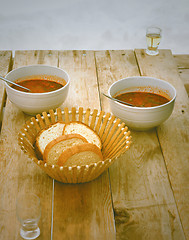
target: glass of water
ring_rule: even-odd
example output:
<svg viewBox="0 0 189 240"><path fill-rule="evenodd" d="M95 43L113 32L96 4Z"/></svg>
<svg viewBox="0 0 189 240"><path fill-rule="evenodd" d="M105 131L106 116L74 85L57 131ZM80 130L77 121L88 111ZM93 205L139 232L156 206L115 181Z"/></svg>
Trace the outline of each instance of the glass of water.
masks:
<svg viewBox="0 0 189 240"><path fill-rule="evenodd" d="M40 200L38 196L32 193L25 193L18 196L16 204L16 211L17 217L21 225L20 232L21 237L25 239L33 239L37 238L40 234L40 230L38 226L38 223L41 215L41 211Z"/></svg>
<svg viewBox="0 0 189 240"><path fill-rule="evenodd" d="M159 51L158 52L158 47L160 43L162 35L162 31L159 27L153 26L149 27L148 27L146 31L146 38L147 46L146 53L149 55L158 55Z"/></svg>

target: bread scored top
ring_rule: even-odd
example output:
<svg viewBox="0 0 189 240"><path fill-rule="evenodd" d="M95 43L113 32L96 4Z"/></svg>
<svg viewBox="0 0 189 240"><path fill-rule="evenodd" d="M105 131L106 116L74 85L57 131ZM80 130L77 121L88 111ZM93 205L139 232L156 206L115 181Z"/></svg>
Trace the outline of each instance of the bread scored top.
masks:
<svg viewBox="0 0 189 240"><path fill-rule="evenodd" d="M100 149L95 144L87 143L83 143L83 144L72 146L74 147L68 148L62 152L57 161L57 164L60 166L64 166L64 167L68 166L72 166L76 165L80 166L84 165L88 165L92 163L96 163L100 161L103 161L103 157Z"/></svg>
<svg viewBox="0 0 189 240"><path fill-rule="evenodd" d="M49 125L48 127L40 131L37 136L36 139L35 145L37 154L39 158L43 159L43 154L46 147L48 143L55 139L56 138L62 135L62 132L65 125L65 123L61 122L57 122L57 123Z"/></svg>
<svg viewBox="0 0 189 240"><path fill-rule="evenodd" d="M82 136L78 134L70 134L66 135L63 135L57 138L56 138L49 143L47 145L44 151L43 158L43 160L47 163L51 165L53 165L57 164L57 161L62 152L63 152L67 149L76 145L87 143L87 140Z"/></svg>
<svg viewBox="0 0 189 240"><path fill-rule="evenodd" d="M63 134L74 134L76 133L81 135L90 143L95 144L100 150L102 147L102 143L100 138L96 132L88 126L81 122L73 121L64 125Z"/></svg>

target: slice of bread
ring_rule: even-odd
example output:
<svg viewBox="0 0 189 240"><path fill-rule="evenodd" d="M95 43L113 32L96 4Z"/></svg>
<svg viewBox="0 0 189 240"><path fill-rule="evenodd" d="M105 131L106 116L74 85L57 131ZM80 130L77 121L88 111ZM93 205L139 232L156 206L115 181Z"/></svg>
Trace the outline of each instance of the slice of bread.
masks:
<svg viewBox="0 0 189 240"><path fill-rule="evenodd" d="M100 161L103 161L103 157L100 149L96 145L89 143L85 143L83 144L74 146L70 148L68 148L62 153L58 159L57 164L60 166L69 166L80 165L78 166L84 165L88 165L92 163L96 163Z"/></svg>
<svg viewBox="0 0 189 240"><path fill-rule="evenodd" d="M46 128L40 131L37 136L36 139L35 145L36 151L38 158L43 159L43 154L46 147L48 143L55 139L56 138L62 135L63 129L65 125L65 123L61 122L57 122L57 123L50 125Z"/></svg>
<svg viewBox="0 0 189 240"><path fill-rule="evenodd" d="M53 140L49 143L47 145L44 151L43 158L43 160L47 163L51 165L56 165L59 157L65 150L76 145L80 144L87 143L87 140L82 136L78 134L69 134L67 135L63 135Z"/></svg>
<svg viewBox="0 0 189 240"><path fill-rule="evenodd" d="M101 149L102 147L102 143L100 138L96 132L88 126L85 124L81 122L74 121L66 124L63 130L63 134L74 134L76 133L81 135L85 138L86 138L88 142L94 144Z"/></svg>

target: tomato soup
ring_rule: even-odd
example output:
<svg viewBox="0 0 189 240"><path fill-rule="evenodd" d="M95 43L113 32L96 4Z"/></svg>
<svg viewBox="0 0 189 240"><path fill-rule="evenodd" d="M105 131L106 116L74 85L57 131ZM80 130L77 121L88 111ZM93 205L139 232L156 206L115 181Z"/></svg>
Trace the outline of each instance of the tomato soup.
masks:
<svg viewBox="0 0 189 240"><path fill-rule="evenodd" d="M17 82L18 84L29 89L31 93L40 93L51 92L59 89L63 87L66 83L65 84L50 80L38 79L27 79ZM25 92L29 92L28 91L14 85L11 85L11 87L17 90Z"/></svg>
<svg viewBox="0 0 189 240"><path fill-rule="evenodd" d="M155 93L147 92L128 92L115 96L115 98L124 102L129 103L137 107L152 107L161 105L166 103L170 101L169 99L161 95Z"/></svg>

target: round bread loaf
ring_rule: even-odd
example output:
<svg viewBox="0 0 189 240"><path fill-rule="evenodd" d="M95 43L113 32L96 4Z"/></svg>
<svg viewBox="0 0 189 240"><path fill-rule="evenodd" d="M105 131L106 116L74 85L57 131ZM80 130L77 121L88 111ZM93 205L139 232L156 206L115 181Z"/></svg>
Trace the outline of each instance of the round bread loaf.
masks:
<svg viewBox="0 0 189 240"><path fill-rule="evenodd" d="M100 161L103 161L103 157L100 149L95 144L87 143L82 143L84 144L74 146L65 150L59 157L57 161L57 164L60 166L69 166L80 165L78 166L84 165L88 165L92 163L96 163Z"/></svg>
<svg viewBox="0 0 189 240"><path fill-rule="evenodd" d="M93 143L94 144L101 149L102 147L102 143L100 137L98 135L95 131L85 124L81 122L75 121L73 121L66 124L65 125L63 130L63 134L74 134L76 133L82 135L89 143Z"/></svg>
<svg viewBox="0 0 189 240"><path fill-rule="evenodd" d="M57 164L57 161L60 155L67 149L76 145L80 144L87 143L87 140L82 136L78 134L70 134L66 135L63 135L51 141L46 147L44 151L43 158L43 160L47 163L51 165L53 165Z"/></svg>

